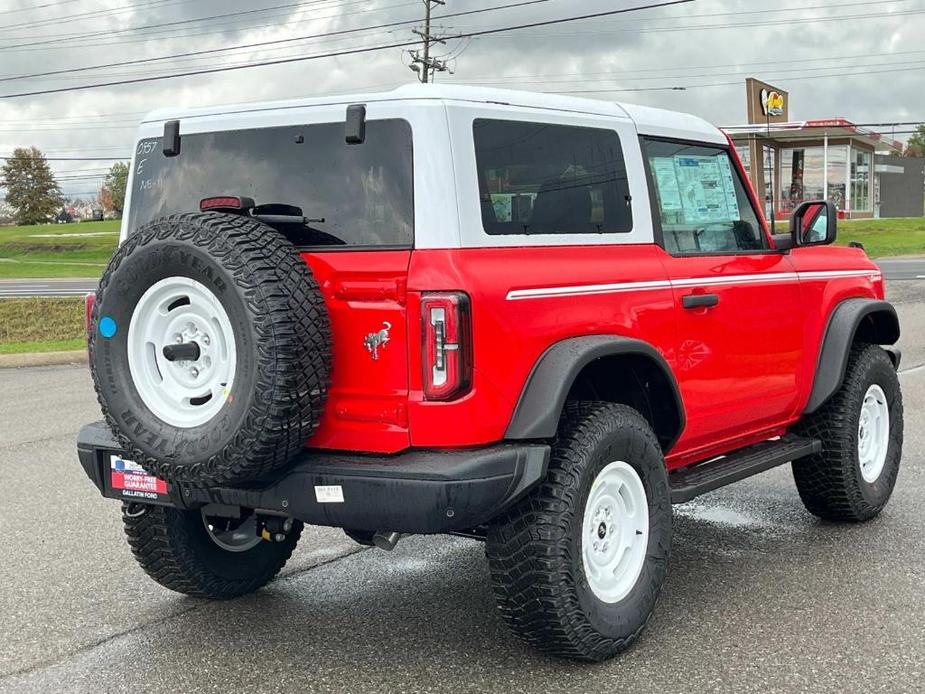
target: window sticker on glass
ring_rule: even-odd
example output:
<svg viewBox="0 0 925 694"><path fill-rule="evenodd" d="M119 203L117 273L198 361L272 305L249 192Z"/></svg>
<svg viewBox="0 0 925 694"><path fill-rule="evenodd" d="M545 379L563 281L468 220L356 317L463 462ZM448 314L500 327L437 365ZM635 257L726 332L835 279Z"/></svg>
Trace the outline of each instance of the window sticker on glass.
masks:
<svg viewBox="0 0 925 694"><path fill-rule="evenodd" d="M674 204L672 199L675 190L679 191L681 214L680 223L700 223L723 222L739 219L739 211L729 162L727 158L712 156L693 156L686 155L673 157L672 162L676 177L675 185L669 184L669 203Z"/></svg>

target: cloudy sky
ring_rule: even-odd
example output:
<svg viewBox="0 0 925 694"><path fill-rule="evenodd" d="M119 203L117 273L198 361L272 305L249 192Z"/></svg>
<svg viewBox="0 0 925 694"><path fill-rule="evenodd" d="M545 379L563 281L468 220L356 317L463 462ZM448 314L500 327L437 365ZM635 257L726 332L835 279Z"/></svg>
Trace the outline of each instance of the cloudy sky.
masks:
<svg viewBox="0 0 925 694"><path fill-rule="evenodd" d="M421 0L0 0L0 154L7 155L17 146L37 145L50 157L119 157L131 151L134 128L145 111L171 104L195 106L390 88L415 80L403 48L155 81L28 96L13 95L401 43L414 39L410 31L424 13ZM759 3L742 0L696 0L688 3L608 17L449 41L438 53L448 54L454 74L439 74L438 81L577 93L592 98L632 102L693 112L721 126L745 122L745 78L753 75L790 91L792 119L843 116L857 122L925 121L925 0L858 1L805 0ZM435 11L434 27L450 35L642 5L654 0L449 0ZM108 161L53 161L67 194L91 196ZM133 62L244 45L252 47L146 62ZM36 74L102 65L111 66L44 76ZM488 11L442 19L446 15L483 9ZM368 27L399 22L408 23L377 30Z"/></svg>

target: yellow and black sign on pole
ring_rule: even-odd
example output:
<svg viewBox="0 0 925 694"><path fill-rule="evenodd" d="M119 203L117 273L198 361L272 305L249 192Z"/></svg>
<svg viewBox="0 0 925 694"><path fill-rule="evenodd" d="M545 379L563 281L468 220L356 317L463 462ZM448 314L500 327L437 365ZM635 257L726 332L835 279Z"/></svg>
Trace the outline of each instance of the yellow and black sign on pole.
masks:
<svg viewBox="0 0 925 694"><path fill-rule="evenodd" d="M748 78L746 82L747 90L747 115L749 124L780 123L789 122L789 93L771 85L754 78Z"/></svg>

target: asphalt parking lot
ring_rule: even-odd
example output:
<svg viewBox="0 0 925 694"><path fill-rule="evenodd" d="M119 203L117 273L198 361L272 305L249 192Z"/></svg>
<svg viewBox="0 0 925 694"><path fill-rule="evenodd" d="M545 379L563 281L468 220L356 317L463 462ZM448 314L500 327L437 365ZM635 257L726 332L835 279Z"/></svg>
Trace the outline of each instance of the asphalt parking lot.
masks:
<svg viewBox="0 0 925 694"><path fill-rule="evenodd" d="M122 537L118 503L101 499L78 466L73 445L79 425L100 417L88 375L82 367L47 367L0 372L0 692L414 692L437 691L470 692L921 692L925 687L925 388L925 281L893 281L889 293L901 313L906 429L904 464L893 501L879 519L859 527L821 523L804 511L785 466L676 508L673 563L663 597L645 635L629 653L604 665L588 666L546 659L512 639L495 613L482 546L459 538L408 537L391 553L361 549L336 530L310 529L280 580L255 595L225 603L208 603L171 593L148 580L136 566Z"/></svg>

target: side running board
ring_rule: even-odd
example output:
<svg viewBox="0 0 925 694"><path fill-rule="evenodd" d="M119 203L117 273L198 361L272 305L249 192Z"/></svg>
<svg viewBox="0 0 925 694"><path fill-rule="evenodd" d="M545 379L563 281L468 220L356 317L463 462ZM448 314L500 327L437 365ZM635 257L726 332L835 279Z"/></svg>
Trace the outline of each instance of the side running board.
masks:
<svg viewBox="0 0 925 694"><path fill-rule="evenodd" d="M805 456L820 453L822 449L821 441L788 435L779 439L766 441L740 450L723 457L696 464L671 473L669 479L671 490L671 500L673 504L685 503L700 495Z"/></svg>

